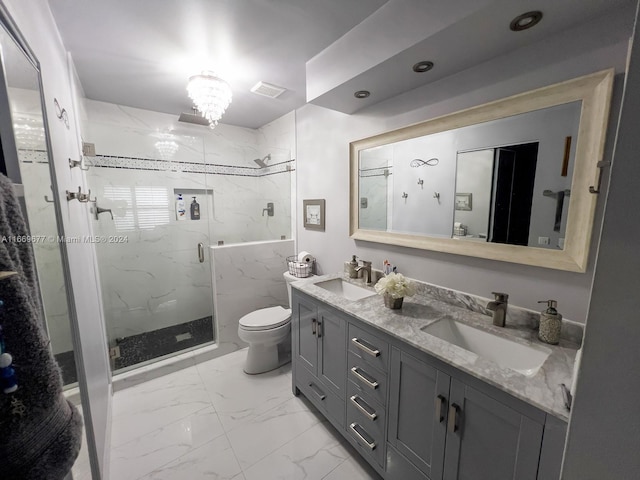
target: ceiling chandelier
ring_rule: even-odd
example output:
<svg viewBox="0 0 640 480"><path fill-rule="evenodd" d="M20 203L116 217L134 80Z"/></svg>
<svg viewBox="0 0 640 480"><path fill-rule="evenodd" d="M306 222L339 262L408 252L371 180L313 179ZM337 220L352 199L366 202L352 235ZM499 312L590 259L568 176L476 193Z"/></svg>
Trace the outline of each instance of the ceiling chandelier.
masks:
<svg viewBox="0 0 640 480"><path fill-rule="evenodd" d="M215 127L229 105L232 99L232 92L228 83L210 71L203 71L201 74L190 77L187 86L187 91L189 96L200 113L209 123L211 128Z"/></svg>

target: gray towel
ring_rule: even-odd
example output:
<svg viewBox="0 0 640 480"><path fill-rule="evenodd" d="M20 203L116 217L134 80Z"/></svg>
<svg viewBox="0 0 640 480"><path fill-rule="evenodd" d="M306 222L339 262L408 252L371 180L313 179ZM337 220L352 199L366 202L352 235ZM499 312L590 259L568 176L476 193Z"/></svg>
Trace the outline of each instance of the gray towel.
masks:
<svg viewBox="0 0 640 480"><path fill-rule="evenodd" d="M15 271L19 274L0 281L0 299L5 303L0 313L0 323L3 327L6 350L13 358L13 366L17 374L18 390L11 394L0 393L0 477L4 480L62 480L71 469L80 449L82 434L82 419L75 407L63 397L60 371L51 352L40 314L37 280L31 244L9 241L11 236L29 235L10 181L0 173L0 237L7 237L7 241L0 241L0 271Z"/></svg>

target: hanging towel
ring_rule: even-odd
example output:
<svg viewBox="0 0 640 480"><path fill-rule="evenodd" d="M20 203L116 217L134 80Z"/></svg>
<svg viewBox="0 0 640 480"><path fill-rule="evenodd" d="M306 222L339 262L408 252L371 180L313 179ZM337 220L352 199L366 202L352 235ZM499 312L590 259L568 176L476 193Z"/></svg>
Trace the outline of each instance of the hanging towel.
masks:
<svg viewBox="0 0 640 480"><path fill-rule="evenodd" d="M0 299L5 303L0 310L0 321L4 334L5 350L12 355L14 368L17 376L18 390L7 395L0 390L0 478L4 480L62 480L71 469L80 449L82 434L82 419L75 407L66 400L62 392L62 377L49 346L49 342L43 328L34 260L31 244L13 241L12 237L29 235L11 181L0 173L0 271L15 271L19 274L0 280Z"/></svg>

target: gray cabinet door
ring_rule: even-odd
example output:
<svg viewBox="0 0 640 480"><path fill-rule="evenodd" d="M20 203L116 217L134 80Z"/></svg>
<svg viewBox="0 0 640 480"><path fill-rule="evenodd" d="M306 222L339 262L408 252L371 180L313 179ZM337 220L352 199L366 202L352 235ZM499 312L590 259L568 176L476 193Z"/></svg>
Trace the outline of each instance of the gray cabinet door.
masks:
<svg viewBox="0 0 640 480"><path fill-rule="evenodd" d="M326 385L330 388L341 398L345 398L346 380L346 339L347 323L345 319L340 318L329 312L320 308L318 312L317 335L319 343L318 346L318 354L317 377Z"/></svg>
<svg viewBox="0 0 640 480"><path fill-rule="evenodd" d="M444 474L444 479L475 480L536 480L543 426L504 404L474 389L455 379L451 380Z"/></svg>
<svg viewBox="0 0 640 480"><path fill-rule="evenodd" d="M427 364L393 347L391 357L388 441L415 466L432 480L442 479L446 432L447 399L449 395L450 377Z"/></svg>
<svg viewBox="0 0 640 480"><path fill-rule="evenodd" d="M315 304L295 296L293 304L294 311L292 313L293 320L292 325L292 338L294 342L294 354L297 361L315 375L318 358L317 330L318 314L317 308Z"/></svg>

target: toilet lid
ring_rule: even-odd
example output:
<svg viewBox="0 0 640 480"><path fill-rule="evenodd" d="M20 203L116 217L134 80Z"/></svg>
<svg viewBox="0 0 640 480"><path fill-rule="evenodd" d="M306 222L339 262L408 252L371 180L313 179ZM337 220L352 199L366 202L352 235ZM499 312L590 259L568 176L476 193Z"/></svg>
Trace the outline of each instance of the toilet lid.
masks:
<svg viewBox="0 0 640 480"><path fill-rule="evenodd" d="M279 327L289 322L290 321L291 311L290 309L286 309L281 306L277 306L275 307L264 308L252 312L242 317L239 321L239 325L246 330L265 330Z"/></svg>

